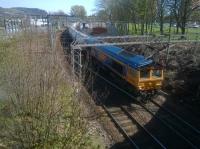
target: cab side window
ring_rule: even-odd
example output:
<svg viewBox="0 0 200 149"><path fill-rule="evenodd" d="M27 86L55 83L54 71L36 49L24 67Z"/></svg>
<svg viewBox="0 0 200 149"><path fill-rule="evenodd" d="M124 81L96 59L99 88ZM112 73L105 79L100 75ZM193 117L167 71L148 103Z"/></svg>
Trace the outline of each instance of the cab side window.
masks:
<svg viewBox="0 0 200 149"><path fill-rule="evenodd" d="M136 77L137 75L137 71L131 68L130 67L130 71L129 71L131 76Z"/></svg>
<svg viewBox="0 0 200 149"><path fill-rule="evenodd" d="M154 77L159 77L157 78L162 77L162 71L160 70L153 70L152 75Z"/></svg>

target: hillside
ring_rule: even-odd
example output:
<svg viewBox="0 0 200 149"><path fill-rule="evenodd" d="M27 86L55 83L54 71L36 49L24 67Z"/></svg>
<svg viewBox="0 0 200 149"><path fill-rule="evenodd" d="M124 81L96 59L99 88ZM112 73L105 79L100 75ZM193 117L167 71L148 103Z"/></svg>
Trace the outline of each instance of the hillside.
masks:
<svg viewBox="0 0 200 149"><path fill-rule="evenodd" d="M36 8L30 8L18 7L8 8L4 8L0 7L0 16L17 16L32 15L45 15L48 13L44 10L43 10Z"/></svg>

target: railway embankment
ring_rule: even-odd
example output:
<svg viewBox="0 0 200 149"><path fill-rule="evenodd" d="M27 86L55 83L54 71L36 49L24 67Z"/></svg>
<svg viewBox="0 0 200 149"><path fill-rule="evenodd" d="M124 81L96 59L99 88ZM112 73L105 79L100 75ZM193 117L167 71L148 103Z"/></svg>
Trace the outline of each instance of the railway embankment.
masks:
<svg viewBox="0 0 200 149"><path fill-rule="evenodd" d="M72 84L73 80L70 76L69 70L64 69L66 67L63 62L64 55L59 43L53 45L57 45L52 48L50 41L57 41L58 37L53 40L49 40L48 33L34 32L34 29L31 34L27 32L21 36L15 36L0 43L0 84L6 94L5 102L0 107L0 146L8 148L65 148L67 145L67 148L102 148L99 138L94 140L91 136L91 133L89 129L88 122L77 99L77 91Z"/></svg>

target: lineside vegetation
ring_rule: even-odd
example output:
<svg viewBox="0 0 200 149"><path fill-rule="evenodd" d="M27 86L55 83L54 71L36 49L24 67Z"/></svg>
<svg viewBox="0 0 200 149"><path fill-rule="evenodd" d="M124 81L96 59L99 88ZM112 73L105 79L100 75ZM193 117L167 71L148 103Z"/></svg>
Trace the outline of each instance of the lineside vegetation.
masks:
<svg viewBox="0 0 200 149"><path fill-rule="evenodd" d="M2 91L6 96L0 96L0 147L13 148L71 148L76 149L81 148L96 148L97 146L92 144L91 140L87 133L87 121L83 118L81 110L76 99L78 95L75 91L76 90L66 78L68 78L62 66L61 60L58 53L50 47L48 36L45 34L41 34L33 32L33 33L15 37L0 42L0 95Z"/></svg>

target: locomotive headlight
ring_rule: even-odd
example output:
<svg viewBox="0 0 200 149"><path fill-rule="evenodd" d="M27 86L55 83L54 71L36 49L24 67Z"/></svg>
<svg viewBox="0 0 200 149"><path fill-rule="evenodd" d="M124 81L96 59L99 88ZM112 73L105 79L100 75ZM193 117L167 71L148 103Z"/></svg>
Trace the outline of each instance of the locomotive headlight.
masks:
<svg viewBox="0 0 200 149"><path fill-rule="evenodd" d="M156 86L161 86L161 83L156 83Z"/></svg>
<svg viewBox="0 0 200 149"><path fill-rule="evenodd" d="M143 83L139 83L138 87L141 91L144 87L146 85Z"/></svg>

